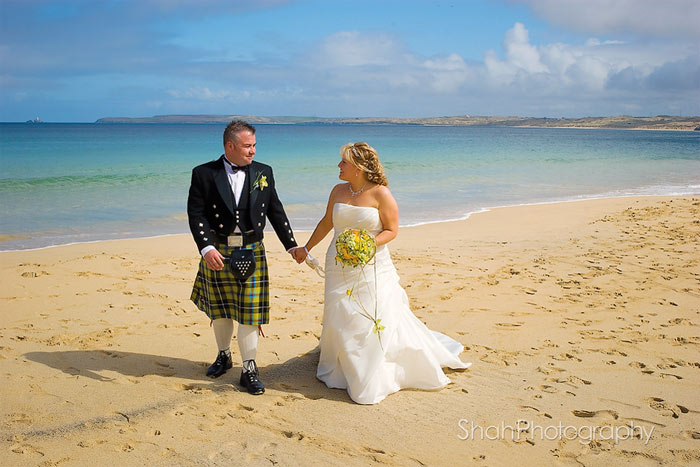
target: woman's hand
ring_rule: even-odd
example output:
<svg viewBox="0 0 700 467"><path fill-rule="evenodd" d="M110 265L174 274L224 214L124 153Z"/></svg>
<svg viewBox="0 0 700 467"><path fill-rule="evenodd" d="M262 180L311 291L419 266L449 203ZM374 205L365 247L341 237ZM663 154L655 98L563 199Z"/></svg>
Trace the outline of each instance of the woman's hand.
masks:
<svg viewBox="0 0 700 467"><path fill-rule="evenodd" d="M300 264L305 261L306 258L308 254L306 248L302 247L297 247L292 250L292 255L297 262L299 264Z"/></svg>

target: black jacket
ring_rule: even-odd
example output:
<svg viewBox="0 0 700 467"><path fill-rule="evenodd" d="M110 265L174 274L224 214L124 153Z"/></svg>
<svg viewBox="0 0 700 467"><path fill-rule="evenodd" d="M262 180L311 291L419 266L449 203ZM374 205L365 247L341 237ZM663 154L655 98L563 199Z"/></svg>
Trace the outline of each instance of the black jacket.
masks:
<svg viewBox="0 0 700 467"><path fill-rule="evenodd" d="M216 234L226 237L234 230L234 210L231 187L225 170L224 155L217 160L200 165L193 169L187 205L189 227L200 252L205 246L217 244ZM257 234L261 236L266 223L267 217L286 250L297 246L289 221L276 191L272 168L267 165L253 161L250 166L248 174L250 191L247 211L250 223ZM255 180L261 181L264 176L267 186L261 183L254 187Z"/></svg>

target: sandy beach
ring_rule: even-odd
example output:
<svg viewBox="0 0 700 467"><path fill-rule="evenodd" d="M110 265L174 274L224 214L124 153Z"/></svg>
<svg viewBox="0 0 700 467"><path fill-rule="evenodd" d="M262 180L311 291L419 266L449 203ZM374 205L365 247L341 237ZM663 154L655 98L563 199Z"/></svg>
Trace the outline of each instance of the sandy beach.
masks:
<svg viewBox="0 0 700 467"><path fill-rule="evenodd" d="M38 250L0 253L0 367L5 382L1 387L0 428L4 465L467 465L641 465L700 464L700 198L645 197L607 199L494 209L462 221L403 228L389 248L416 315L432 329L445 333L465 344L462 360L473 362L471 369L447 372L453 383L438 391L404 390L373 406L355 405L344 391L329 389L315 378L323 303L322 279L310 269L291 260L272 233L265 237L271 274L272 319L259 346L258 361L267 393L252 397L236 385L241 366L234 341L234 369L215 381L203 376L217 352L207 317L188 300L199 256L189 235L71 245ZM311 253L322 260L328 240Z"/></svg>

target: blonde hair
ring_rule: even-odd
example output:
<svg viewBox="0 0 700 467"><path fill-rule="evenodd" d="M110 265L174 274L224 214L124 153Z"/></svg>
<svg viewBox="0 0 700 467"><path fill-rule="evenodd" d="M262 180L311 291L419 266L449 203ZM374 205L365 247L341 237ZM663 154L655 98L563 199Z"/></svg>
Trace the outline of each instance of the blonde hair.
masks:
<svg viewBox="0 0 700 467"><path fill-rule="evenodd" d="M340 153L341 157L366 174L368 180L379 185L388 186L388 181L386 177L383 165L379 161L378 155L375 149L365 142L359 142L357 143L351 143L347 144L340 149Z"/></svg>

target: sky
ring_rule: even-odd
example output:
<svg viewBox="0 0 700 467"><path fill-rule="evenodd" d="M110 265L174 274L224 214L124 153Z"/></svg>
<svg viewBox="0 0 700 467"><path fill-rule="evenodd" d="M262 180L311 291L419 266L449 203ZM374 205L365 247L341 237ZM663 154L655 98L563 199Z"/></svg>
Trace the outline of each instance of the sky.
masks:
<svg viewBox="0 0 700 467"><path fill-rule="evenodd" d="M91 122L103 117L142 117L171 114L198 114L337 117L422 117L464 115L546 117L700 115L700 0L159 0L0 0L0 122L25 121L36 117L50 122Z"/></svg>

